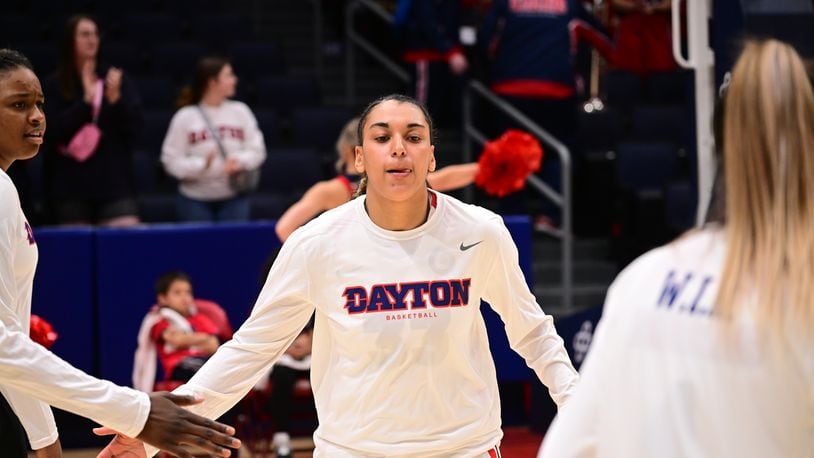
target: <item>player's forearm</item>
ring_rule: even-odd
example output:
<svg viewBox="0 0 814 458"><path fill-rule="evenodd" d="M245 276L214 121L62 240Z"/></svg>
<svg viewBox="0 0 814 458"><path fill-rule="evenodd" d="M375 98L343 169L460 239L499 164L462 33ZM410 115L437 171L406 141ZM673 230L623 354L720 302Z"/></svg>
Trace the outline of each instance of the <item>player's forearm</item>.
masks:
<svg viewBox="0 0 814 458"><path fill-rule="evenodd" d="M115 385L110 382L93 377L75 368L32 341L24 334L0 326L0 377L4 385L31 396L51 405L88 418L129 435L138 435L143 427L149 413L150 405L147 394Z"/></svg>
<svg viewBox="0 0 814 458"><path fill-rule="evenodd" d="M461 164L448 166L441 169L428 175L428 180L432 188L441 192L458 189L472 183L479 170L479 165L476 163Z"/></svg>

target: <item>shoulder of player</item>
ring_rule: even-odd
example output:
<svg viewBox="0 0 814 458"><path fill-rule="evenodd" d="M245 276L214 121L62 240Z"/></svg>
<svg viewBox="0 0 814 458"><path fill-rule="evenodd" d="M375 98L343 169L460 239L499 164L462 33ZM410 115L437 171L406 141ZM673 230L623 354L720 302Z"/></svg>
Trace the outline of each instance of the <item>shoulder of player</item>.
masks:
<svg viewBox="0 0 814 458"><path fill-rule="evenodd" d="M0 171L0 220L4 220L7 218L17 218L17 214L19 210L19 199L17 190L9 176L4 172Z"/></svg>
<svg viewBox="0 0 814 458"><path fill-rule="evenodd" d="M689 231L675 240L665 245L653 249L638 257L620 272L612 286L617 285L637 284L644 278L649 278L670 269L683 268L693 269L699 266L714 270L717 266L717 261L723 253L724 244L723 231L717 228L708 228Z"/></svg>
<svg viewBox="0 0 814 458"><path fill-rule="evenodd" d="M286 245L293 239L297 240L296 243L302 246L318 246L324 243L333 243L333 238L328 235L336 232L340 227L353 221L354 210L353 205L354 201L350 201L331 209L327 210L318 216L294 231L290 237L286 240Z"/></svg>
<svg viewBox="0 0 814 458"><path fill-rule="evenodd" d="M446 194L434 191L437 194L439 201L443 201L445 207L445 211L448 216L470 221L474 223L481 223L491 221L495 221L499 222L503 220L499 215L485 208L472 204L466 203Z"/></svg>

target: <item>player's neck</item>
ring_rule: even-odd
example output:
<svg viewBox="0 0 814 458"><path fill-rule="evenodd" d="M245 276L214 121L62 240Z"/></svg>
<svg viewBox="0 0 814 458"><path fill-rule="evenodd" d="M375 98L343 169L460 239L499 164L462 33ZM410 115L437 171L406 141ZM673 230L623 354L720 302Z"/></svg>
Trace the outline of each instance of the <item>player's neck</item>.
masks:
<svg viewBox="0 0 814 458"><path fill-rule="evenodd" d="M417 228L426 222L429 214L429 193L425 187L421 192L404 201L391 201L382 196L368 193L365 200L365 208L372 222L383 229L394 231L404 231Z"/></svg>

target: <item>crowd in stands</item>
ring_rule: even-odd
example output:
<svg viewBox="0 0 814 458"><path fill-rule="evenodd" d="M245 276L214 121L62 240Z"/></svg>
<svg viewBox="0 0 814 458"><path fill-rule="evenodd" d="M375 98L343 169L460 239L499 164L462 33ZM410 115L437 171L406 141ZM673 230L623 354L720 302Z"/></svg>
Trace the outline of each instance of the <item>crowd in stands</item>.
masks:
<svg viewBox="0 0 814 458"><path fill-rule="evenodd" d="M20 4L3 18L0 42L29 54L39 73L45 75L48 118L44 155L15 165L9 172L19 187L24 208L35 224L126 226L146 222L277 219L315 183L333 178L334 140L356 108L326 106L317 76L289 76L281 44L257 38L251 19L216 0L195 3L196 14L186 14L185 2L130 2L121 7L78 1L53 5L37 28L20 28L35 7ZM576 230L583 235L627 234L644 221L652 221L644 230L666 237L689 225L692 201L690 140L687 77L677 70L670 54L669 1L614 0L602 11L592 11L592 3L575 0L548 1L404 0L381 2L394 13L393 34L380 42L397 41L396 59L401 58L414 79L405 90L426 103L441 128L459 129L461 90L468 79L479 79L570 148L574 162ZM97 121L102 134L96 153L81 163L63 151L78 130L93 119L92 103L96 80L105 83ZM502 213L532 213L542 225L558 225L558 211L542 204L539 195L527 192L499 200ZM580 107L588 97L586 56L595 47L605 59L600 93L606 109L588 114ZM209 109L199 110L194 105L206 105L208 80L219 81L218 73L201 80L202 58L219 59L233 77ZM486 132L495 137L516 124L506 116L476 107L476 114L487 120ZM556 154L546 154L540 176L558 189L560 168ZM229 188L232 174L254 171L260 182L248 192ZM327 40L334 42L343 34L339 19L326 18ZM629 163L643 160L657 163L657 170L642 177ZM210 135L205 118L213 118L220 142ZM333 14L344 11L335 5L324 10ZM198 145L191 129L204 138ZM190 88L199 91L190 100Z"/></svg>

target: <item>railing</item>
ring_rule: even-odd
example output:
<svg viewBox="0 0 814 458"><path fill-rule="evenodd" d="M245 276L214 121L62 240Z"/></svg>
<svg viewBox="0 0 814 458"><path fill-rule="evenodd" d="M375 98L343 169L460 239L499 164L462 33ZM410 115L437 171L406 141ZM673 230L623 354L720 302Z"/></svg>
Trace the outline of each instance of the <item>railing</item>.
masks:
<svg viewBox="0 0 814 458"><path fill-rule="evenodd" d="M346 41L345 90L346 106L354 106L356 88L355 83L355 59L356 45L376 60L386 69L403 82L410 82L410 75L399 64L375 47L373 43L355 32L355 16L358 11L363 8L373 13L389 24L393 24L393 17L382 6L371 0L351 0L348 4L345 11L346 19Z"/></svg>
<svg viewBox="0 0 814 458"><path fill-rule="evenodd" d="M526 181L530 186L556 205L561 208L562 220L560 229L547 229L547 233L559 239L562 245L561 262L561 282L562 304L565 308L572 304L573 292L572 265L573 261L572 254L573 239L572 228L572 217L571 154L567 147L513 106L495 94L480 82L471 80L463 92L463 162L469 162L473 160L471 139L477 140L482 146L488 139L472 124L473 96L477 95L517 122L548 147L557 152L561 163L561 181L562 191L558 192L535 175L531 175ZM467 189L465 199L472 201L472 189Z"/></svg>
<svg viewBox="0 0 814 458"><path fill-rule="evenodd" d="M561 240L562 248L561 259L562 263L561 276L562 305L566 307L572 305L573 291L572 266L573 262L572 249L573 245L572 218L571 154L566 146L510 104L496 95L480 82L471 81L463 93L463 162L470 162L474 159L471 147L472 138L483 145L487 140L485 136L475 128L472 122L472 96L477 95L489 102L528 130L547 146L557 152L561 162L561 193L556 191L535 175L529 177L527 182L531 187L560 208L562 212L561 229L550 229L545 232ZM403 82L409 82L410 76L401 66L375 47L373 43L355 32L355 15L360 9L365 8L389 24L393 24L393 16L373 0L351 0L346 7L346 50L345 87L346 105L353 106L355 98L355 50L354 46L358 46ZM465 200L471 202L473 198L472 188L464 190Z"/></svg>

